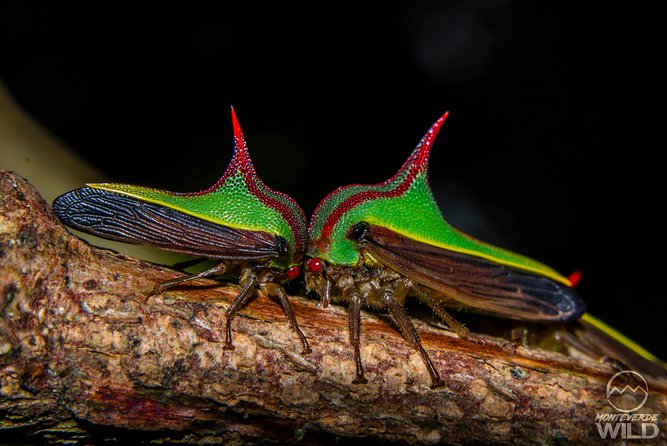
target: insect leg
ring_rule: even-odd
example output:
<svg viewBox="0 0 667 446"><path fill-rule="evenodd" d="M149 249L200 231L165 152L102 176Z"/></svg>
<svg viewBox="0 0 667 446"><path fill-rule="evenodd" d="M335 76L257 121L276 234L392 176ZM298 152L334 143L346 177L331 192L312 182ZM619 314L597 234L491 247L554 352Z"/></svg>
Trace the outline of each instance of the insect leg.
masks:
<svg viewBox="0 0 667 446"><path fill-rule="evenodd" d="M301 341L303 346L303 353L310 353L311 351L306 338L299 327L292 307L288 299L283 287L275 283L271 283L271 288L266 289L272 298L276 298L279 302L292 328L295 330Z"/></svg>
<svg viewBox="0 0 667 446"><path fill-rule="evenodd" d="M252 273L248 278L242 289L230 305L225 314L226 318L225 330L226 334L225 344L223 348L226 350L233 350L231 327L231 322L234 316L241 308L245 306L252 296L259 283L257 277Z"/></svg>
<svg viewBox="0 0 667 446"><path fill-rule="evenodd" d="M151 294L152 295L158 294L164 291L177 285L183 284L183 283L217 274L223 274L226 270L226 266L223 261L209 269L193 275L188 275L179 277L156 284Z"/></svg>
<svg viewBox="0 0 667 446"><path fill-rule="evenodd" d="M354 350L354 354L356 369L356 376L353 382L355 384L362 384L367 383L367 379L364 376L360 353L360 315L362 299L358 292L354 291L351 296L348 314L349 330L349 338Z"/></svg>
<svg viewBox="0 0 667 446"><path fill-rule="evenodd" d="M331 294L332 282L328 275L325 275L325 282L323 291L321 299L322 307L323 308L327 308L330 303L331 299Z"/></svg>
<svg viewBox="0 0 667 446"><path fill-rule="evenodd" d="M412 289L416 291L418 295L418 299L427 305L433 311L437 314L439 318L447 324L460 338L470 340L484 345L484 341L471 333L468 328L458 321L446 311L442 307L437 301L430 296L420 287L413 283L411 285Z"/></svg>
<svg viewBox="0 0 667 446"><path fill-rule="evenodd" d="M415 348L422 358L431 377L432 383L431 388L436 388L444 385L429 356L422 344L419 335L400 302L394 296L392 290L385 290L382 297L383 301L387 306L391 315L405 339Z"/></svg>

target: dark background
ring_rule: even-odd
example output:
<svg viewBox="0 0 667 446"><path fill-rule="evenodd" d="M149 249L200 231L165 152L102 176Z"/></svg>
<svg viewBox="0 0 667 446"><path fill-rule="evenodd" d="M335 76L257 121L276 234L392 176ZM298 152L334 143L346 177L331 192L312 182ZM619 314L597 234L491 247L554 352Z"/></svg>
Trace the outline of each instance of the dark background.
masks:
<svg viewBox="0 0 667 446"><path fill-rule="evenodd" d="M464 0L423 3L392 2L373 10L334 2L306 9L283 5L172 8L164 5L148 8L53 4L27 6L21 2L5 2L0 11L0 77L24 109L113 180L188 192L209 186L222 174L232 153L229 105L235 106L260 176L272 187L294 196L309 216L318 201L337 186L358 182L379 182L394 174L431 124L446 110L452 112L435 146L430 171L433 189L447 220L475 236L541 260L565 274L580 268L585 276L578 289L593 312L666 359L663 223L657 212L664 207L664 165L656 158L665 148L665 17L656 10L606 4L601 8L579 4L549 8L530 2Z"/></svg>

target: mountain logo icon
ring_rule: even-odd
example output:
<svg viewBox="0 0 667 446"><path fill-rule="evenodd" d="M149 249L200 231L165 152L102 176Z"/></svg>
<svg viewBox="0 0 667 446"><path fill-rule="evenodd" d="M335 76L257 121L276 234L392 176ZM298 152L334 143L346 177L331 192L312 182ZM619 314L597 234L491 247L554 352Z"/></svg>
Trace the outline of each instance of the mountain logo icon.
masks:
<svg viewBox="0 0 667 446"><path fill-rule="evenodd" d="M624 413L634 412L638 410L646 403L648 396L648 385L644 377L635 371L627 370L623 370L613 375L607 383L606 394L608 401L613 408Z"/></svg>

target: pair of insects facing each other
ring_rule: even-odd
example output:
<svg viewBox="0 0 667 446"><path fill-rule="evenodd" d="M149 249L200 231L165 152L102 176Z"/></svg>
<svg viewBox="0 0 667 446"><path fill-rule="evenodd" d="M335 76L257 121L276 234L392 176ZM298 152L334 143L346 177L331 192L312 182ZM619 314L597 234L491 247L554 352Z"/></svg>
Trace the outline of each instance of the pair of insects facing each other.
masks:
<svg viewBox="0 0 667 446"><path fill-rule="evenodd" d="M181 277L155 285L156 293L189 281L234 270L238 274L241 290L226 311L225 348L232 348L231 322L235 314L248 303L258 289L279 303L307 353L311 348L300 329L284 288L285 284L303 274L307 290L315 292L325 306L332 302L347 303L349 332L356 368L354 383L366 383L360 351L361 341L360 313L362 307L387 311L405 339L420 355L431 377L432 387L442 386L442 381L404 307L407 296L415 296L463 338L477 339L445 311L445 306L454 306L505 318L542 323L570 323L578 321L610 339L608 328L584 313L585 305L572 289L570 281L545 265L523 256L476 240L458 231L446 222L435 201L428 183L427 170L430 151L447 114L441 117L429 130L396 175L381 184L347 186L336 189L317 206L308 226L303 211L291 197L271 189L258 178L249 156L246 142L233 109L234 156L221 179L208 189L193 193L175 193L156 189L112 183L91 184L63 195L54 201L54 211L65 224L88 233L125 242L142 244L219 261L215 266L198 274ZM662 367L656 358L639 348L630 348L637 356ZM616 338L616 344L631 345L623 336Z"/></svg>

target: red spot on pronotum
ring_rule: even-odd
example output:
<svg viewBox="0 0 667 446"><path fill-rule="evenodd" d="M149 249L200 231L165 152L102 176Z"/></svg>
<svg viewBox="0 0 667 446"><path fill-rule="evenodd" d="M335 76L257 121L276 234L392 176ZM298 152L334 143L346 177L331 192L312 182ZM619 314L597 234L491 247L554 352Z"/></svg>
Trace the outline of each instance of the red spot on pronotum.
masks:
<svg viewBox="0 0 667 446"><path fill-rule="evenodd" d="M322 269L322 263L320 259L316 258L310 258L306 263L306 264L310 271L314 272L315 273L320 272Z"/></svg>
<svg viewBox="0 0 667 446"><path fill-rule="evenodd" d="M568 279L571 283L571 288L574 288L580 282L583 275L582 271L578 270L577 270L573 272L568 276Z"/></svg>
<svg viewBox="0 0 667 446"><path fill-rule="evenodd" d="M298 266L294 266L287 269L286 274L289 279L293 279L297 278L300 274L300 269Z"/></svg>

